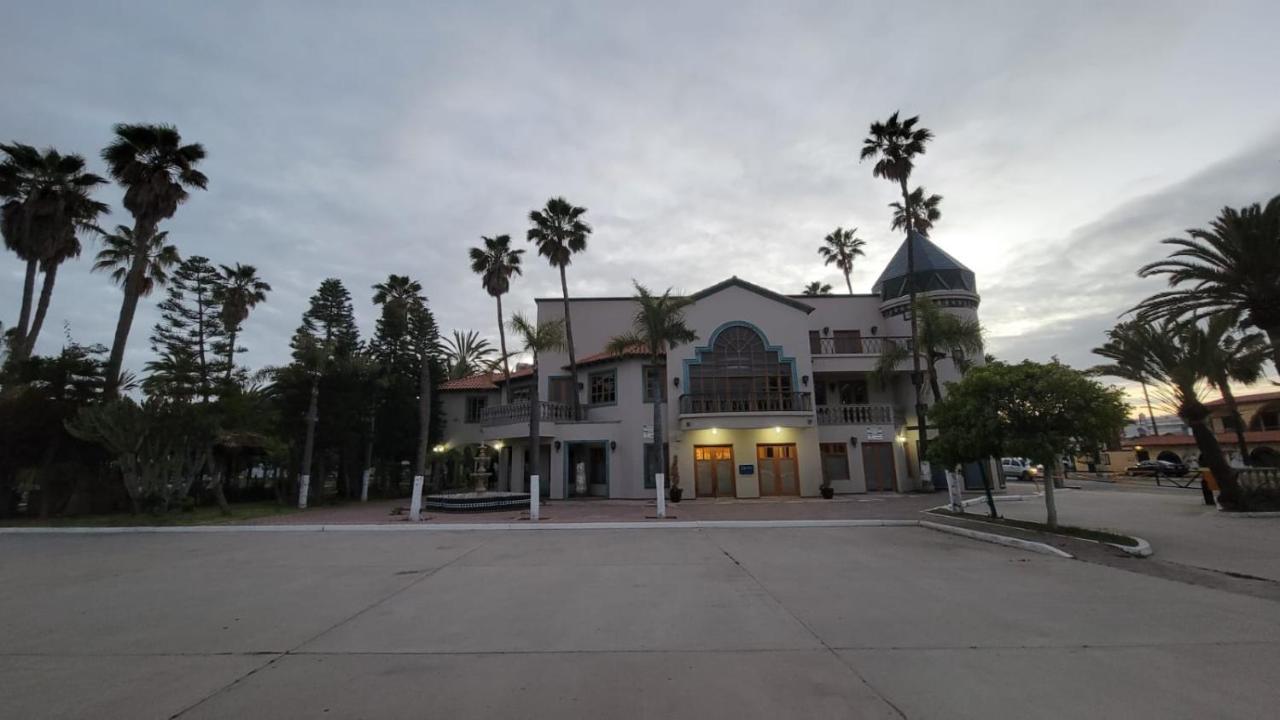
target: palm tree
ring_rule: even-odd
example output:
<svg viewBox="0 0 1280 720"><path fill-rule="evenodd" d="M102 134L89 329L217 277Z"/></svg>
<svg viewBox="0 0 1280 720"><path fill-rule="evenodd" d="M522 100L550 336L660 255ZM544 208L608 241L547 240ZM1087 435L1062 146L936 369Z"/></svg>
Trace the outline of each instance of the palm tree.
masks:
<svg viewBox="0 0 1280 720"><path fill-rule="evenodd" d="M129 283L138 256L144 257L142 281L136 288L140 297L149 296L155 288L164 286L169 280L168 270L181 262L176 246L164 243L167 239L167 231L157 232L144 239L138 238L129 226L117 225L115 233L104 235L102 239L104 247L97 253L93 271L109 272L112 280L123 287Z"/></svg>
<svg viewBox="0 0 1280 720"><path fill-rule="evenodd" d="M836 265L841 271L845 278L849 294L853 294L851 283L851 274L855 258L864 256L865 241L856 237L857 227L848 230L838 227L823 239L824 244L818 248L819 255L824 258L824 265Z"/></svg>
<svg viewBox="0 0 1280 720"><path fill-rule="evenodd" d="M1203 389L1209 380L1208 374L1215 352L1205 330L1196 324L1167 320L1158 327L1143 325L1135 329L1135 340L1144 351L1144 366L1148 376L1159 386L1159 391L1191 429L1201 456L1201 462L1211 470L1220 488L1219 500L1225 507L1238 508L1242 499L1234 470L1230 467L1208 422L1210 412L1202 400Z"/></svg>
<svg viewBox="0 0 1280 720"><path fill-rule="evenodd" d="M52 148L41 152L28 144L0 144L5 159L0 164L0 229L6 246L27 263L19 320L15 328L14 358L20 360L28 356L33 350L46 314L60 263L79 255L81 248L77 233L98 231L96 224L98 216L108 210L108 206L91 198L90 191L107 180L85 170L85 159L78 155L63 155ZM32 305L37 268L45 273L39 301L32 318Z"/></svg>
<svg viewBox="0 0 1280 720"><path fill-rule="evenodd" d="M254 266L237 263L234 267L224 265L220 266L222 278L217 293L217 300L221 305L221 320L228 335L226 376L224 381L230 386L234 368L234 358L236 351L236 340L239 330L253 308L265 301L267 293L272 290L270 285L260 279Z"/></svg>
<svg viewBox="0 0 1280 720"><path fill-rule="evenodd" d="M907 239L907 278L906 283L910 305L914 308L916 300L915 258L913 233L916 213L908 190L908 181L914 168L915 159L926 152L926 144L934 137L928 128L917 128L918 115L901 121L896 111L887 121L872 123L860 154L860 160L876 159L872 176L898 183L902 197L904 223ZM913 370L912 375L919 432L919 458L927 457L928 426L923 398L919 353L914 348L911 352ZM913 311L909 319L912 337L917 339L912 348L918 346L917 318Z"/></svg>
<svg viewBox="0 0 1280 720"><path fill-rule="evenodd" d="M373 285L374 294L372 300L374 304L384 306L384 317L394 325L387 329L386 335L399 343L407 336L410 314L414 305L423 301L421 284L407 276L390 274L386 281ZM390 348L391 354L398 354L399 348Z"/></svg>
<svg viewBox="0 0 1280 720"><path fill-rule="evenodd" d="M908 226L908 211L910 214L910 226L922 234L927 235L941 216L939 205L943 198L936 194L925 196L923 187L918 187L909 194L908 203L894 202L889 205L894 211L891 225L892 229L905 231Z"/></svg>
<svg viewBox="0 0 1280 720"><path fill-rule="evenodd" d="M525 249L514 249L510 247L511 239L509 235L504 234L493 237L482 236L483 248L470 248L469 253L472 271L480 275L484 289L495 299L497 305L500 359L504 380L503 391L504 401L508 397L510 382L509 355L507 351L505 339L505 323L503 315L501 297L509 291L511 278L521 274L521 256L525 253Z"/></svg>
<svg viewBox="0 0 1280 720"><path fill-rule="evenodd" d="M669 287L662 295L656 295L643 285L633 281L636 291L635 300L638 306L629 332L611 338L606 347L608 352L620 356L641 347L650 355L650 362L656 367L665 366L667 352L682 344L691 343L697 339L696 333L685 324L684 309L693 304L693 300L687 297L674 295ZM653 468L660 471L665 468L664 447L667 441L662 422L663 388L659 387L654 394L653 411ZM678 477L673 477L671 487L674 492L679 486Z"/></svg>
<svg viewBox="0 0 1280 720"><path fill-rule="evenodd" d="M823 295L830 295L832 291L832 285L818 281L814 281L807 284L803 289L802 294L810 296Z"/></svg>
<svg viewBox="0 0 1280 720"><path fill-rule="evenodd" d="M161 221L172 217L180 204L188 200L190 188L206 189L208 178L195 167L206 155L201 144L184 144L176 128L167 125L119 124L114 127L115 139L101 153L111 175L125 190L123 205L134 217L133 236L139 240L137 253L124 278L124 296L107 368L108 393L113 394L118 386L124 353L139 298L146 283L149 260L146 250Z"/></svg>
<svg viewBox="0 0 1280 720"><path fill-rule="evenodd" d="M1158 427L1148 388L1151 378L1147 370L1145 352L1140 343L1144 325L1136 321L1126 321L1118 324L1107 332L1108 340L1105 344L1092 350L1093 353L1110 360L1110 363L1097 365L1089 370L1093 374L1114 377L1138 383L1142 388L1152 429L1153 435L1159 436Z"/></svg>
<svg viewBox="0 0 1280 720"><path fill-rule="evenodd" d="M527 232L527 239L536 244L539 254L547 259L552 266L558 268L562 287L564 314L564 329L571 373L573 380L572 404L574 419L581 419L580 399L577 390L578 377L565 269L575 254L585 251L591 228L582 218L587 209L571 205L563 196L549 199L544 208L530 212L529 219L533 226Z"/></svg>
<svg viewBox="0 0 1280 720"><path fill-rule="evenodd" d="M1228 411L1234 419L1235 431L1242 462L1247 464L1249 459L1244 423L1235 398L1230 387L1231 381L1248 385L1259 381L1264 375L1264 367L1270 351L1265 338L1258 332L1238 333L1239 315L1223 313L1210 317L1204 324L1206 360L1208 364L1206 371L1208 382L1221 393Z"/></svg>
<svg viewBox="0 0 1280 720"><path fill-rule="evenodd" d="M530 464L526 471L530 474L538 474L540 465L540 414L541 406L536 372L539 354L561 350L565 343L564 329L565 323L561 320L551 321L535 324L520 313L515 313L510 322L510 328L521 342L524 351L532 355L535 371L535 380L531 386L531 397L529 401L529 452Z"/></svg>
<svg viewBox="0 0 1280 720"><path fill-rule="evenodd" d="M983 330L977 320L967 319L945 310L927 298L919 298L913 308L913 314L919 318L918 346L925 360L925 368L934 402L942 400L941 384L937 366L938 361L950 357L957 369L963 372L972 364L969 358L981 355L984 349ZM912 347L902 343L884 342L874 373L881 385L886 384L899 365L913 355Z"/></svg>
<svg viewBox="0 0 1280 720"><path fill-rule="evenodd" d="M1237 312L1247 325L1260 328L1270 340L1272 362L1280 369L1280 195L1276 195L1263 207L1256 203L1238 210L1225 206L1207 229L1193 228L1186 231L1188 238L1168 238L1160 242L1178 249L1165 259L1143 266L1137 273L1142 277L1165 275L1171 288L1144 300L1136 309L1138 319L1146 322L1153 319L1174 318L1190 314L1208 315L1229 312Z"/></svg>
<svg viewBox="0 0 1280 720"><path fill-rule="evenodd" d="M457 379L474 375L487 365L489 356L494 352L487 339L481 338L476 331L463 332L454 330L451 338L445 338L444 356L448 364L449 379Z"/></svg>

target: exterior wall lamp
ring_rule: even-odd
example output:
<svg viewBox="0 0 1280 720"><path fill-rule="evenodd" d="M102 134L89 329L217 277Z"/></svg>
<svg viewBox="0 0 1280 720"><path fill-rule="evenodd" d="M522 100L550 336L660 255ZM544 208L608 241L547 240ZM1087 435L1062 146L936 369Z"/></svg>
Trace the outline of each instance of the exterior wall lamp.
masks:
<svg viewBox="0 0 1280 720"><path fill-rule="evenodd" d="M809 384L809 376L804 374L801 378L802 382L802 385L807 387Z"/></svg>
<svg viewBox="0 0 1280 720"><path fill-rule="evenodd" d="M677 376L673 378L673 385L678 388L680 385L680 378Z"/></svg>
<svg viewBox="0 0 1280 720"><path fill-rule="evenodd" d="M611 452L616 451L617 447L617 445L616 441L610 441L610 448Z"/></svg>
<svg viewBox="0 0 1280 720"><path fill-rule="evenodd" d="M559 452L561 448L561 441L557 440L553 443L554 451Z"/></svg>
<svg viewBox="0 0 1280 720"><path fill-rule="evenodd" d="M858 443L858 439L855 435L850 438L850 445L854 447L857 447Z"/></svg>

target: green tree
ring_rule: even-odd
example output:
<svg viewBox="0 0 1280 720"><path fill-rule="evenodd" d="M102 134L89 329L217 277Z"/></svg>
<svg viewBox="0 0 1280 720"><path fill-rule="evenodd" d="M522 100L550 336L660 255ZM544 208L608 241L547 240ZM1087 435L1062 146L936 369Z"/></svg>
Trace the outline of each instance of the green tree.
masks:
<svg viewBox="0 0 1280 720"><path fill-rule="evenodd" d="M114 127L115 139L101 152L110 174L125 190L123 205L133 216L132 236L136 239L134 259L123 277L124 296L108 363L109 392L114 393L119 384L124 354L137 304L147 284L151 257L148 251L161 221L171 218L189 195L189 188L206 189L208 179L196 167L205 157L205 149L199 144L184 144L176 128L165 125L119 124Z"/></svg>
<svg viewBox="0 0 1280 720"><path fill-rule="evenodd" d="M832 285L818 281L812 281L804 287L802 294L809 296L830 295L832 291Z"/></svg>
<svg viewBox="0 0 1280 720"><path fill-rule="evenodd" d="M906 283L910 306L915 306L917 293L915 272L914 223L917 213L908 190L908 182L914 169L916 159L926 153L926 145L934 136L927 128L917 127L918 115L901 121L896 111L884 122L873 122L860 154L861 160L875 159L872 175L897 183L901 191L907 248L907 278ZM912 382L914 390L921 457L928 457L927 409L924 403L919 351L912 350ZM910 320L912 338L918 338L916 314L912 312Z"/></svg>
<svg viewBox="0 0 1280 720"><path fill-rule="evenodd" d="M1264 370L1270 351L1266 338L1258 332L1239 332L1239 317L1232 313L1222 313L1208 318L1203 325L1206 343L1207 381L1221 393L1228 411L1234 419L1235 432L1242 462L1249 464L1249 454L1245 433L1244 421L1230 386L1233 381L1247 385L1260 381L1264 376Z"/></svg>
<svg viewBox="0 0 1280 720"><path fill-rule="evenodd" d="M495 299L497 306L500 359L504 379L503 390L504 402L508 399L510 380L509 358L505 338L505 324L502 307L502 296L510 291L510 281L513 276L522 274L521 265L524 249L511 249L511 236L503 234L492 237L482 237L483 246L469 249L472 271L480 275L482 284L487 293Z"/></svg>
<svg viewBox="0 0 1280 720"><path fill-rule="evenodd" d="M1002 456L1027 457L1058 474L1062 455L1095 448L1111 439L1126 424L1128 412L1120 390L1104 387L1083 373L1056 362L1044 364L1025 361L1016 365L997 363L971 369L959 382L949 384L948 396L933 408L941 433L929 456L950 465ZM1044 483L1048 526L1058 526L1052 478ZM995 515L994 502L990 510Z"/></svg>
<svg viewBox="0 0 1280 720"><path fill-rule="evenodd" d="M451 337L444 340L443 354L448 367L448 378L457 379L474 375L493 365L493 361L490 357L494 351L487 340L480 337L476 331L465 332L454 330Z"/></svg>
<svg viewBox="0 0 1280 720"><path fill-rule="evenodd" d="M957 368L963 372L972 364L969 358L982 355L984 346L982 328L976 320L968 319L946 311L928 298L917 298L912 315L917 319L917 342L913 345L890 342L884 342L874 373L881 385L887 384L900 365L913 354L912 347L918 347L925 360L925 370L935 403L942 398L942 390L938 371L938 362L949 357Z"/></svg>
<svg viewBox="0 0 1280 720"><path fill-rule="evenodd" d="M571 373L575 389L571 396L574 419L582 418L579 394L576 390L578 376L566 276L566 269L575 254L584 252L592 229L582 218L587 208L574 206L561 196L549 199L543 209L531 211L529 217L532 226L527 232L527 239L536 244L539 255L547 258L550 264L559 270L562 289L564 316L564 329Z"/></svg>
<svg viewBox="0 0 1280 720"><path fill-rule="evenodd" d="M1090 371L1095 374L1113 377L1138 383L1142 389L1152 429L1153 435L1159 435L1158 425L1151 401L1148 387L1151 381L1146 365L1146 353L1141 344L1141 336L1143 324L1136 321L1127 321L1118 324L1107 332L1108 340L1101 346L1092 350L1093 353L1110 360L1112 362L1094 366Z"/></svg>
<svg viewBox="0 0 1280 720"><path fill-rule="evenodd" d="M0 164L0 229L6 247L26 263L19 317L14 332L14 357L21 361L33 351L49 305L59 266L67 260L78 256L82 250L77 234L98 231L96 223L99 216L108 210L108 206L91 198L91 192L107 180L85 171L85 159L78 155L64 155L51 148L41 152L28 144L0 144L4 159ZM32 317L33 299L37 270L43 270L44 278L39 299Z"/></svg>
<svg viewBox="0 0 1280 720"><path fill-rule="evenodd" d="M925 188L917 187L908 195L908 202L894 202L889 205L893 210L892 229L906 231L909 226L921 233L927 235L941 216L940 205L943 198L936 194L925 196Z"/></svg>
<svg viewBox="0 0 1280 720"><path fill-rule="evenodd" d="M690 298L674 295L669 287L662 295L658 295L633 280L636 292L635 301L637 306L630 331L609 339L606 350L619 357L640 347L647 352L654 367L665 367L668 350L697 340L697 334L685 324L684 310L694 302ZM664 447L667 440L662 421L663 387L655 388L653 407L653 468L665 469ZM672 478L672 490L678 488L678 478Z"/></svg>
<svg viewBox="0 0 1280 720"><path fill-rule="evenodd" d="M834 265L841 271L844 276L849 294L853 294L851 282L851 275L855 259L866 255L864 249L866 242L860 238L856 237L857 228L847 229L838 227L824 238L823 243L818 249L818 253L824 260L824 265Z"/></svg>
<svg viewBox="0 0 1280 720"><path fill-rule="evenodd" d="M301 326L295 332L293 344L295 362L304 360L301 356L307 349L300 349L298 338L305 335L331 345L336 358L347 358L356 353L360 347L359 332L355 322L352 297L341 281L335 278L329 278L322 281L316 292L310 298L308 308L303 314Z"/></svg>
<svg viewBox="0 0 1280 720"><path fill-rule="evenodd" d="M529 353L532 357L536 374L538 359L542 353L558 351L563 349L565 343L564 324L562 320L550 321L536 324L520 313L515 313L510 322L510 328L522 345L523 351ZM539 384L535 375L535 380L531 385L531 396L529 401L529 429L528 450L530 463L525 472L538 475L540 466L540 426L541 404L539 393Z"/></svg>
<svg viewBox="0 0 1280 720"><path fill-rule="evenodd" d="M1142 277L1165 275L1171 288L1144 300L1136 309L1138 319L1144 322L1195 314L1202 316L1236 312L1249 325L1262 330L1270 340L1272 361L1280 370L1280 194L1262 206L1256 203L1238 210L1226 206L1208 228L1186 230L1188 238L1170 238L1160 241L1177 249L1165 259L1143 266L1137 273Z"/></svg>
<svg viewBox="0 0 1280 720"><path fill-rule="evenodd" d="M254 266L237 263L234 267L225 265L220 265L221 275L217 300L221 308L220 320L224 331L227 335L224 384L231 385L235 368L235 354L244 350L237 347L237 338L241 329L251 310L261 303L265 302L267 293L271 291L271 286L260 278Z"/></svg>
<svg viewBox="0 0 1280 720"><path fill-rule="evenodd" d="M204 404L210 402L217 380L225 373L224 358L227 354L227 336L221 321L221 275L205 257L193 256L184 260L174 272L167 288L167 297L160 305L161 317L152 334L151 347L160 359L146 364L150 375L142 385L149 395L159 393L171 399L187 400L198 396Z"/></svg>

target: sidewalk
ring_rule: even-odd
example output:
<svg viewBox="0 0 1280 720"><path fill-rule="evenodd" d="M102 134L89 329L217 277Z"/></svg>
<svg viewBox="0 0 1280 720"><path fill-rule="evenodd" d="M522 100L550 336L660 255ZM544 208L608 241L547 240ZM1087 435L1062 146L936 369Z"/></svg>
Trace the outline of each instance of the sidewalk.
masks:
<svg viewBox="0 0 1280 720"><path fill-rule="evenodd" d="M838 496L830 501L819 498L712 499L699 499L667 504L667 520L697 521L744 520L917 519L920 511L946 503L945 493L927 494L875 494ZM320 507L286 515L253 519L240 524L251 525L377 524L407 522L406 514L393 514L398 508L408 508L408 498ZM568 523L593 522L643 522L654 519L656 511L655 502L651 500L576 499L572 500L543 500L541 507L541 520L545 522ZM529 511L525 508L518 511L448 513L433 511L426 515L426 522L451 523L503 523L527 521Z"/></svg>

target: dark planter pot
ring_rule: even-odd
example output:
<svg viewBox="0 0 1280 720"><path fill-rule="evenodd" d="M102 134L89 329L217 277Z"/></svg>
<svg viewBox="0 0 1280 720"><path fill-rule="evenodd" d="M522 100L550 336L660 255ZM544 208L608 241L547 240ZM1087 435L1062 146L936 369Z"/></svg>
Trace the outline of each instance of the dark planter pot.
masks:
<svg viewBox="0 0 1280 720"><path fill-rule="evenodd" d="M834 489L831 487L820 487L821 496L825 499L832 499L834 496Z"/></svg>
<svg viewBox="0 0 1280 720"><path fill-rule="evenodd" d="M674 487L670 489L670 498L671 502L675 503L679 503L681 501L683 492L682 488L678 487Z"/></svg>

